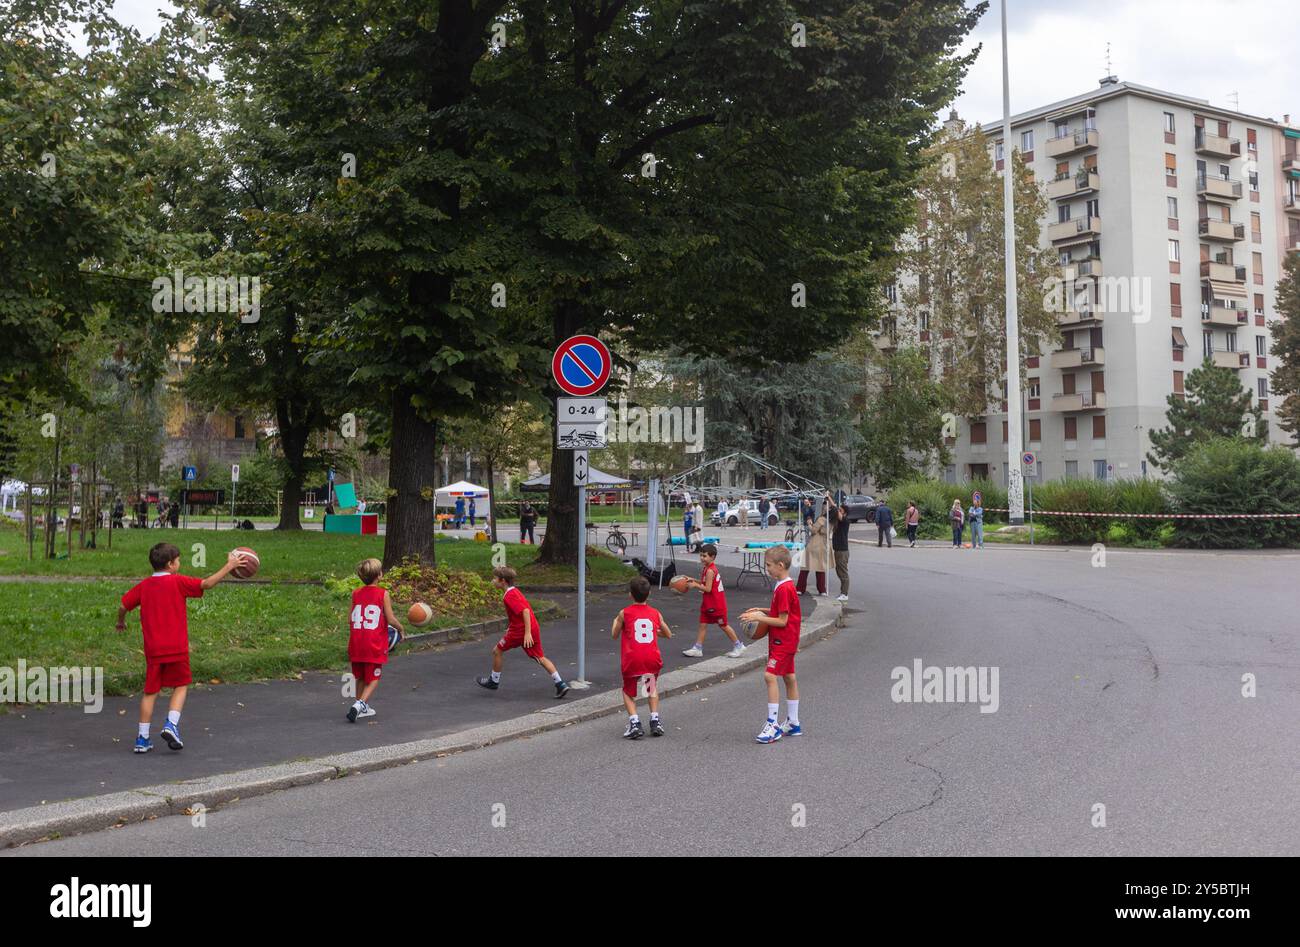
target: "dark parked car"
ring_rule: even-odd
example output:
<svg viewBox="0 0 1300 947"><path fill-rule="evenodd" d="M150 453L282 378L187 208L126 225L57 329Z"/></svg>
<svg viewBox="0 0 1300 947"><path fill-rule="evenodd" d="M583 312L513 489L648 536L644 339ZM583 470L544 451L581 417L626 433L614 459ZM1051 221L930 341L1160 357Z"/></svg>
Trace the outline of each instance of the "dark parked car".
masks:
<svg viewBox="0 0 1300 947"><path fill-rule="evenodd" d="M844 499L844 507L847 512L850 523L865 521L873 524L875 520L876 499L868 495L846 495Z"/></svg>

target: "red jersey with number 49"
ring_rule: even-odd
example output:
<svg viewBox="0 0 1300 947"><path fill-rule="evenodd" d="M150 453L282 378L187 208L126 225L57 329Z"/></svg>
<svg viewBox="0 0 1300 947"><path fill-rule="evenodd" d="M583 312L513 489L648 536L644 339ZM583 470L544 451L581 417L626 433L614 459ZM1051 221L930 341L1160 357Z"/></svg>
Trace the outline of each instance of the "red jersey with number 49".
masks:
<svg viewBox="0 0 1300 947"><path fill-rule="evenodd" d="M621 655L622 671L624 675L643 674L657 674L662 670L663 662L658 643L658 634L662 618L658 610L646 604L632 604L623 609L623 627L621 637Z"/></svg>
<svg viewBox="0 0 1300 947"><path fill-rule="evenodd" d="M378 585L368 585L355 590L352 595L349 623L350 627L349 658L351 662L374 664L386 664L388 651L388 632L383 607L386 590Z"/></svg>
<svg viewBox="0 0 1300 947"><path fill-rule="evenodd" d="M700 583L706 587L702 594L702 608L706 610L713 610L717 612L726 612L726 606L725 594L720 572L715 564L711 563L702 570Z"/></svg>

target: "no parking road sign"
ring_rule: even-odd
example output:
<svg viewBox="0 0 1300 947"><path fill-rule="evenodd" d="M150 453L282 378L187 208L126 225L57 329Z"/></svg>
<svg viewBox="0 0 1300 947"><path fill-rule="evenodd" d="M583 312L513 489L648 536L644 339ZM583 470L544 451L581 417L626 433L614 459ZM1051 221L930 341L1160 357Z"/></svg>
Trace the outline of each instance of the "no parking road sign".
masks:
<svg viewBox="0 0 1300 947"><path fill-rule="evenodd" d="M575 397L585 397L595 394L605 387L611 374L612 360L608 349L597 337L586 335L576 335L566 340L558 346L553 356L552 371L556 383L565 393Z"/></svg>
<svg viewBox="0 0 1300 947"><path fill-rule="evenodd" d="M1035 466L1036 460L1036 455L1032 452L1023 452L1022 461L1024 466L1031 469Z"/></svg>

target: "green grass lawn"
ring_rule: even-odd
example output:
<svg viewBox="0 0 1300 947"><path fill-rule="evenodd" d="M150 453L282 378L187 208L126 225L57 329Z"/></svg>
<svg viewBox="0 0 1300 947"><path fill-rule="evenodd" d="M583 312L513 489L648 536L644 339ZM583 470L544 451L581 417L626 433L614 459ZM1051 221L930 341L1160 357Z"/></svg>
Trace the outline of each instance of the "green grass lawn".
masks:
<svg viewBox="0 0 1300 947"><path fill-rule="evenodd" d="M308 585L240 585L232 582L221 584L187 605L192 668L195 681L243 682L258 679L291 677L302 670L347 669L347 595ZM20 657L31 666L103 666L108 694L136 693L143 681L144 663L138 610L128 615L126 633L114 631L118 603L129 585L108 580L83 582L0 583L0 613L5 614L6 630L0 641L0 666L15 667ZM501 616L500 609L492 606L474 615L437 615L425 631ZM408 603L397 603L403 615Z"/></svg>
<svg viewBox="0 0 1300 947"><path fill-rule="evenodd" d="M330 575L350 575L361 558L382 556L384 537L329 534L317 531L287 532L216 532L209 530L115 530L111 550L103 533L98 550L74 550L70 559L27 559L27 549L22 533L15 528L0 529L0 575L141 577L150 573L147 550L158 541L172 542L181 549L182 572L205 575L219 568L229 550L244 544L257 551L262 564L257 579L282 580L318 580ZM520 584L562 585L576 582L576 569L534 565L539 547L506 543L506 561L520 572ZM488 543L439 537L436 546L438 561L449 568L488 574L492 566L492 549ZM589 581L597 583L616 582L632 574L617 560L602 553L589 557ZM196 545L201 546L206 560L202 566L195 564Z"/></svg>

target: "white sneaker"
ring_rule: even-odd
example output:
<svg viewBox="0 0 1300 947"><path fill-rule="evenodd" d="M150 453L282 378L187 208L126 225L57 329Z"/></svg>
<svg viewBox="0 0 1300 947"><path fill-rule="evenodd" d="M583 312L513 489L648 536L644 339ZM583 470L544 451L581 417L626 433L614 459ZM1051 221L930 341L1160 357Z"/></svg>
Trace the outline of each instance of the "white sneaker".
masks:
<svg viewBox="0 0 1300 947"><path fill-rule="evenodd" d="M698 645L693 645L692 647L682 652L683 656L699 658L703 656L702 646Z"/></svg>
<svg viewBox="0 0 1300 947"><path fill-rule="evenodd" d="M729 652L726 653L726 657L733 658L741 658L747 647L741 642L737 641Z"/></svg>
<svg viewBox="0 0 1300 947"><path fill-rule="evenodd" d="M776 725L774 721L767 721L760 734L756 736L755 741L761 744L768 744L773 743L781 739L784 734L782 730Z"/></svg>
<svg viewBox="0 0 1300 947"><path fill-rule="evenodd" d="M848 601L848 597L846 594L842 594L837 597L837 601L844 602Z"/></svg>
<svg viewBox="0 0 1300 947"><path fill-rule="evenodd" d="M376 712L374 708L367 704L363 704L362 708L357 715L358 718L365 718L375 716Z"/></svg>

